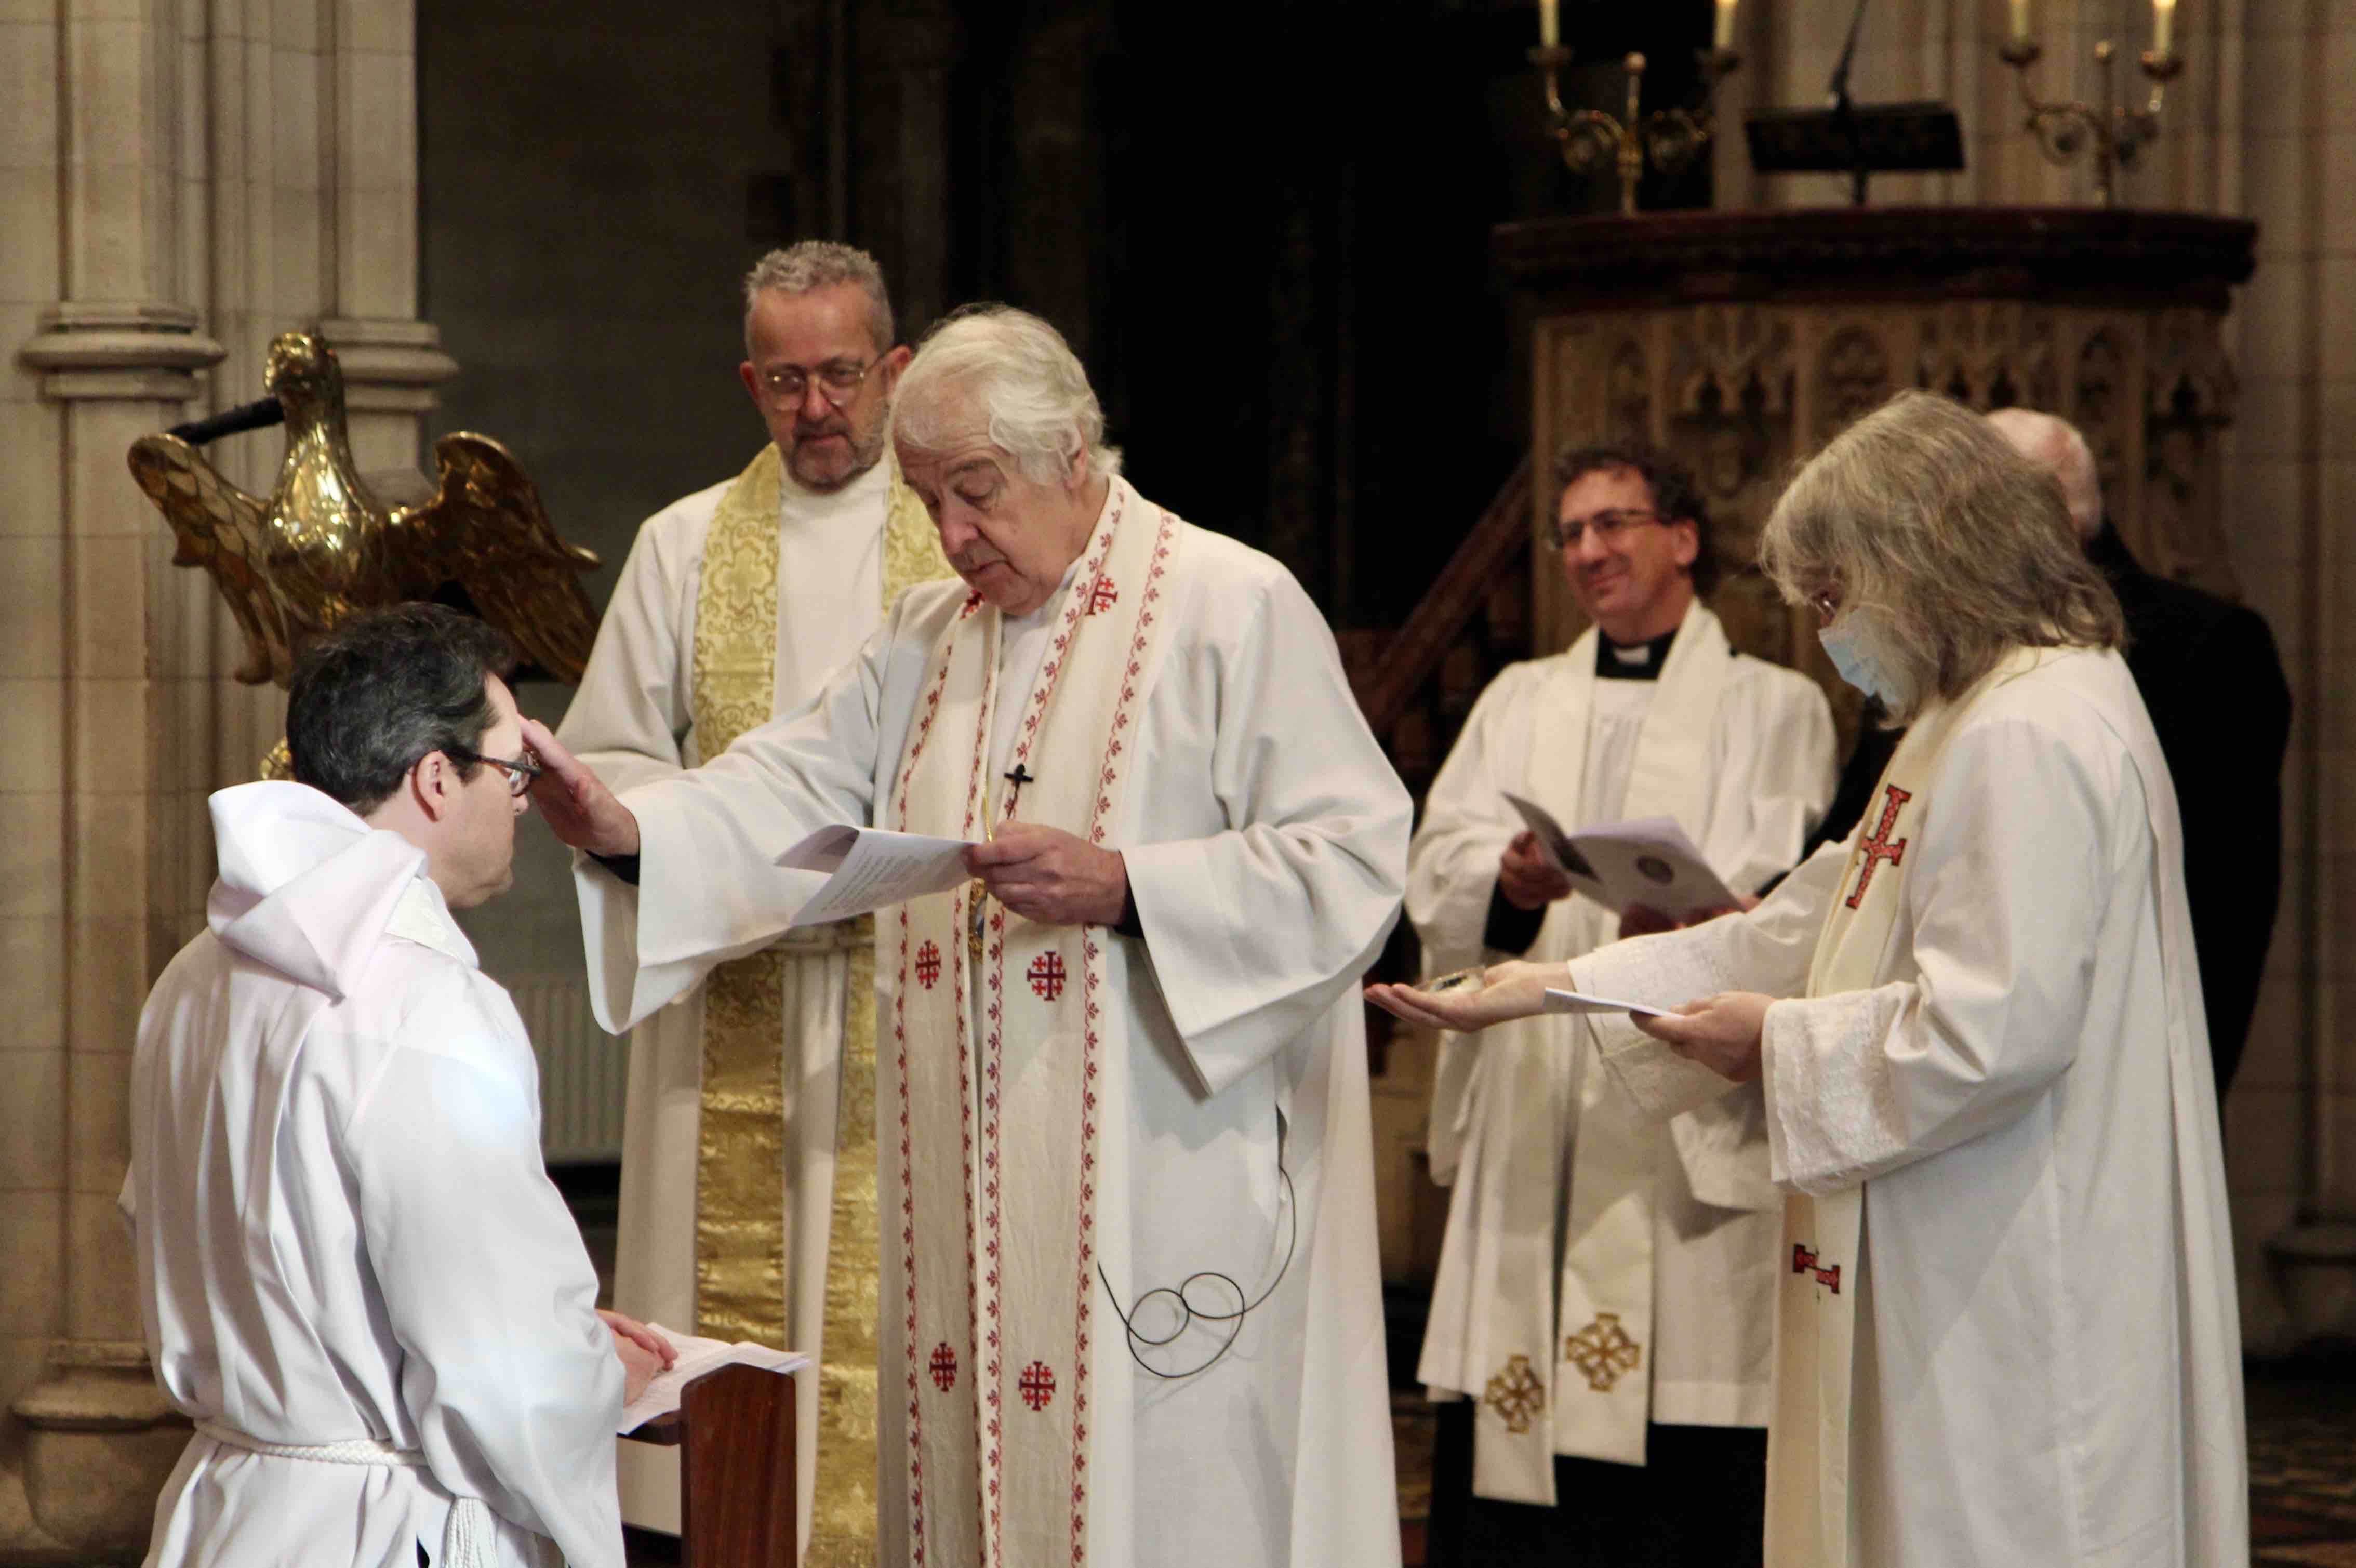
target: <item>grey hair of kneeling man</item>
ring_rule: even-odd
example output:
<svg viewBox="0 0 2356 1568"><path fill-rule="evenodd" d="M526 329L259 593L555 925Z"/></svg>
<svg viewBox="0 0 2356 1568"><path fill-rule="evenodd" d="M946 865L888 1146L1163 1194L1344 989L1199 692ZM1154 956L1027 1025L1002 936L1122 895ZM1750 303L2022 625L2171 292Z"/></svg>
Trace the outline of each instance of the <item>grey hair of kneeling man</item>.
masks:
<svg viewBox="0 0 2356 1568"><path fill-rule="evenodd" d="M305 644L296 660L289 690L286 730L293 776L364 817L391 796L418 760L437 749L450 755L460 779L471 779L482 765L476 751L498 714L486 688L487 677L505 677L516 667L516 650L505 632L476 618L438 605L418 602L359 613Z"/></svg>
<svg viewBox="0 0 2356 1568"><path fill-rule="evenodd" d="M1083 367L1059 331L1039 317L1010 306L990 303L964 306L945 317L926 334L899 381L893 411L892 439L900 447L940 453L978 435L1008 453L1024 476L1038 484L1056 483L1069 476L1074 459L1085 452L1089 479L1107 480L1120 472L1120 450L1104 444L1105 416Z"/></svg>
<svg viewBox="0 0 2356 1568"><path fill-rule="evenodd" d="M2052 477L2021 456L1986 418L1939 394L1909 390L1849 425L1802 467L1774 506L1760 541L1759 564L1790 602L1803 605L1831 590L1839 596L1838 624L1860 614L1875 622L1880 651L1899 667L1910 697L1892 705L1891 721L1907 724L1933 693L1952 702L2017 647L2115 648L2125 640L2124 617L2113 589L2083 554L2060 487Z"/></svg>

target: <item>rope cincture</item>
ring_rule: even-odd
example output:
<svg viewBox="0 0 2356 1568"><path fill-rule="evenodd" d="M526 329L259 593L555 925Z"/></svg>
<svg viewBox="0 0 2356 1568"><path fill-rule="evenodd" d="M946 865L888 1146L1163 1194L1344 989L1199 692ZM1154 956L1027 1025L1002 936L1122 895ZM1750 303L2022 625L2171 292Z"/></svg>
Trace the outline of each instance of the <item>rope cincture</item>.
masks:
<svg viewBox="0 0 2356 1568"><path fill-rule="evenodd" d="M267 1442L209 1420L198 1420L196 1430L221 1445L268 1457L303 1462L346 1466L428 1469L423 1451L399 1448L387 1442L367 1438L348 1439L325 1444L295 1444ZM494 1568L494 1537L490 1511L479 1498L453 1496L437 1568Z"/></svg>

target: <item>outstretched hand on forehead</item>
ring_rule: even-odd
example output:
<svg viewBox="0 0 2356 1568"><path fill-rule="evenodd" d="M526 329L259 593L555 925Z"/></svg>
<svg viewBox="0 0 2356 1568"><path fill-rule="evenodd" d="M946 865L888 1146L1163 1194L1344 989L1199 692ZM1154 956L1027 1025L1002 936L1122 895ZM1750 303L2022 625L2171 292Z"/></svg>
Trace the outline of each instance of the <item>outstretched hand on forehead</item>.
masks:
<svg viewBox="0 0 2356 1568"><path fill-rule="evenodd" d="M1419 987L1379 983L1365 987L1365 1000L1407 1021L1437 1029L1468 1033L1542 1013L1548 983L1566 983L1563 966L1517 961L1443 976Z"/></svg>
<svg viewBox="0 0 2356 1568"><path fill-rule="evenodd" d="M622 857L640 853L640 836L637 819L585 765L573 757L541 722L527 716L522 719L524 745L540 760L543 772L531 783L530 798L561 843L594 854Z"/></svg>

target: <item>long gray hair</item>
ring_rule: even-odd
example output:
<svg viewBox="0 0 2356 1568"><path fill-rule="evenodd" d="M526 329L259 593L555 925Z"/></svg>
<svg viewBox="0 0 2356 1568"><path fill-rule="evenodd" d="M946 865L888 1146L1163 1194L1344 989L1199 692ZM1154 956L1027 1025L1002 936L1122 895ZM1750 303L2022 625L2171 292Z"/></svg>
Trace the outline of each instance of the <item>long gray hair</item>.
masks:
<svg viewBox="0 0 2356 1568"><path fill-rule="evenodd" d="M1043 318L1010 306L989 304L966 306L945 318L927 334L899 381L894 407L893 441L923 451L942 451L951 440L980 434L1008 454L1026 478L1042 484L1064 479L1076 457L1086 451L1090 479L1108 479L1120 470L1120 451L1104 444L1104 415L1083 367L1060 333Z"/></svg>
<svg viewBox="0 0 2356 1568"><path fill-rule="evenodd" d="M2083 555L2057 482L2019 455L1985 419L1938 394L1907 390L1837 436L1800 470L1776 504L1761 540L1760 563L1787 599L1797 604L1837 587L1844 607L1867 606L1880 613L1918 705L1933 693L1956 699L2016 646L2116 648L2126 639L2123 617L2114 591Z"/></svg>

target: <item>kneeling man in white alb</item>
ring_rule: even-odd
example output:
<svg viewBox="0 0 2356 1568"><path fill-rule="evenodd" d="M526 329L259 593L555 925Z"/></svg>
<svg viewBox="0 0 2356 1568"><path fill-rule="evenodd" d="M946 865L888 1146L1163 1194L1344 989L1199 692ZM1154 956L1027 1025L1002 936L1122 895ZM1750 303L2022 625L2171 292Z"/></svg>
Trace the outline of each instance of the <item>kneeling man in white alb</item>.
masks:
<svg viewBox="0 0 2356 1568"><path fill-rule="evenodd" d="M669 1356L658 1336L594 1310L597 1282L574 1224L541 1162L537 1066L519 1018L450 915L505 891L530 777L516 703L499 676L513 660L499 633L454 612L412 604L350 621L305 651L289 693L288 740L296 781L246 784L211 797L220 869L202 932L166 967L142 1015L131 1093L132 1162L121 1199L134 1230L146 1342L163 1389L198 1428L158 1500L148 1565L553 1565L622 1568L613 1438L623 1403Z"/></svg>

